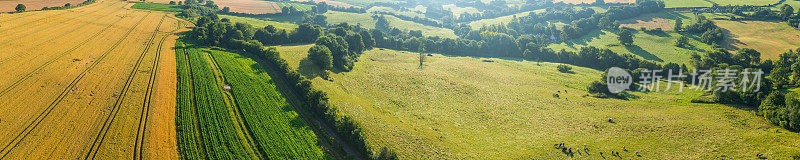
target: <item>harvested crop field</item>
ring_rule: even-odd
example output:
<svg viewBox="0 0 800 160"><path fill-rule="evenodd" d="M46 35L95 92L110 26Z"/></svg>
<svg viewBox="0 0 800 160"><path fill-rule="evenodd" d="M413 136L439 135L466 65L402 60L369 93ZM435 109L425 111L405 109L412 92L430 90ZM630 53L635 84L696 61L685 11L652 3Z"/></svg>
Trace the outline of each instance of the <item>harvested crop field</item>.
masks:
<svg viewBox="0 0 800 160"><path fill-rule="evenodd" d="M84 159L177 159L175 117L175 64L172 47L176 32L183 30L189 23L174 17L171 13L129 9L130 3L113 0L104 0L88 6L67 10L32 12L0 16L0 45L5 49L0 52L0 75L0 112L0 136L0 156L5 159Z"/></svg>
<svg viewBox="0 0 800 160"><path fill-rule="evenodd" d="M737 21L715 20L714 22L720 27L726 30L730 36L728 44L731 49L751 48L757 50L762 53L762 58L777 59L778 55L787 51L796 49L800 46L800 42L796 41L800 38L800 31L797 30L783 23L758 21Z"/></svg>
<svg viewBox="0 0 800 160"><path fill-rule="evenodd" d="M280 13L281 9L277 3L269 1L253 0L219 0L213 2L221 8L225 7L229 7L231 12L253 14L263 14ZM166 4L172 1L178 1L176 0L153 0L147 2L162 3Z"/></svg>
<svg viewBox="0 0 800 160"><path fill-rule="evenodd" d="M553 0L553 2L558 3L556 2L561 2L574 4L578 4L583 3L590 4L596 2L596 0ZM635 3L635 0L605 0L606 3Z"/></svg>
<svg viewBox="0 0 800 160"><path fill-rule="evenodd" d="M58 7L63 6L68 3L72 5L76 5L84 2L87 0L20 0L16 1L0 1L0 12L10 12L15 11L15 8L18 4L22 4L26 6L27 10L39 10L43 8L44 7Z"/></svg>

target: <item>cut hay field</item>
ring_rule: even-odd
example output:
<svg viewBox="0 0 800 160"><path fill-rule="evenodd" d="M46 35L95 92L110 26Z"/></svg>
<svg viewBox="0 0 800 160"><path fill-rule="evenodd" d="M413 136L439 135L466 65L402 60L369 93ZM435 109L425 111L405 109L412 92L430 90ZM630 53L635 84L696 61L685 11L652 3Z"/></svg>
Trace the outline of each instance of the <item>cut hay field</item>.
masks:
<svg viewBox="0 0 800 160"><path fill-rule="evenodd" d="M690 13L681 13L670 11L663 11L661 12L644 14L633 18L620 21L622 27L626 27L633 28L638 30L642 27L649 29L653 29L660 28L666 31L673 31L676 18L677 19L682 19L684 26L688 25L696 21L695 16Z"/></svg>
<svg viewBox="0 0 800 160"><path fill-rule="evenodd" d="M88 6L74 9L23 13L0 17L0 44L4 50L0 51L0 75L0 113L0 143L2 147L0 155L4 159L85 159L178 159L174 118L175 106L175 65L171 47L176 37L172 34L184 29L189 23L174 17L171 13L128 9L130 3L114 0L104 0Z"/></svg>
<svg viewBox="0 0 800 160"><path fill-rule="evenodd" d="M657 34L645 33L641 31L634 32L634 45L626 47L618 43L616 31L595 30L591 32L586 36L566 42L556 44L552 44L548 47L558 51L562 49L576 51L585 46L593 46L601 48L607 48L617 53L626 53L636 55L645 59L665 63L672 62L680 64L688 64L691 53L696 52L701 53L712 48L710 46L700 42L698 36L686 35L689 39L690 47L684 48L674 46L674 44L681 35L681 34L670 32L663 34Z"/></svg>
<svg viewBox="0 0 800 160"><path fill-rule="evenodd" d="M720 27L724 29L729 33L730 37L728 44L732 45L727 47L731 49L750 48L758 50L762 53L762 57L772 59L776 59L780 53L796 49L800 46L800 31L797 30L781 22L749 21L738 21L716 20L714 22Z"/></svg>
<svg viewBox="0 0 800 160"><path fill-rule="evenodd" d="M296 113L276 86L266 69L262 67L263 62L255 61L260 58L252 55L241 55L224 51L196 47L179 41L176 56L178 64L179 83L178 88L178 114L180 151L187 159L257 159L261 158L274 159L330 159L319 144L316 136L303 119ZM227 85L231 87L230 91L222 89Z"/></svg>
<svg viewBox="0 0 800 160"><path fill-rule="evenodd" d="M43 8L44 7L59 7L63 6L68 3L72 5L75 5L80 4L86 1L87 0L15 0L13 1L0 1L0 12L10 12L15 11L15 7L19 4L22 4L26 6L27 10L39 10Z"/></svg>
<svg viewBox="0 0 800 160"><path fill-rule="evenodd" d="M401 30L420 30L424 35L429 36L436 36L450 38L457 37L453 31L449 29L429 26L424 25L410 21L406 21L390 15L386 15L386 17L392 27L395 27ZM371 17L374 14L364 13L355 13L332 11L330 11L324 14L327 18L328 24L332 24L347 23L352 25L360 24L363 28L374 29L376 21Z"/></svg>
<svg viewBox="0 0 800 160"><path fill-rule="evenodd" d="M364 53L352 71L332 74L332 81L321 80L307 65L306 50L310 45L281 47L281 56L308 78L313 78L314 87L326 91L330 97L330 103L336 106L341 114L349 116L362 124L366 138L373 147L386 146L396 151L402 159L566 159L570 157L553 148L553 144L564 143L569 147L577 148L586 144L590 154L575 154L573 158L590 159L602 159L601 151L607 159L612 151L619 151L622 159L748 159L761 152L770 158L787 159L791 156L800 156L796 151L800 148L800 135L774 126L752 112L722 105L696 104L689 103L691 98L701 94L687 89L684 93L671 92L647 94L632 92L636 98L630 100L602 99L584 97L586 84L602 75L599 71L574 66L574 75L557 72L555 64L514 60L492 59L496 62L482 62L479 58L446 56L435 54L427 58L422 69L418 67L418 53L374 49ZM558 89L566 99L551 98ZM606 123L612 117L617 123ZM636 150L642 157L635 157ZM624 146L628 151L621 151Z"/></svg>

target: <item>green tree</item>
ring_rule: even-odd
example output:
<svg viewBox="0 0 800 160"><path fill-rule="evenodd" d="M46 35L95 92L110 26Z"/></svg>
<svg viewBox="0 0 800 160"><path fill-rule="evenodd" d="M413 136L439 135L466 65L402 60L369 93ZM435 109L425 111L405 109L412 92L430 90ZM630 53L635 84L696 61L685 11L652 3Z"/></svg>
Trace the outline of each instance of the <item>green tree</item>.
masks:
<svg viewBox="0 0 800 160"><path fill-rule="evenodd" d="M15 8L16 11L19 12L24 12L26 10L26 6L22 4L18 4Z"/></svg>
<svg viewBox="0 0 800 160"><path fill-rule="evenodd" d="M626 29L622 29L618 35L619 36L618 39L620 42L622 44L627 46L628 45L632 45L634 41L633 38L633 34L630 30Z"/></svg>
<svg viewBox="0 0 800 160"><path fill-rule="evenodd" d="M309 53L308 57L313 63L317 65L323 70L328 70L332 69L333 65L333 58L331 52L328 47L320 45L316 45L309 49L308 53Z"/></svg>
<svg viewBox="0 0 800 160"><path fill-rule="evenodd" d="M689 40L688 38L684 36L680 36L677 40L675 44L675 46L680 47L685 47L689 46L688 40Z"/></svg>
<svg viewBox="0 0 800 160"><path fill-rule="evenodd" d="M793 7L787 4L785 4L781 7L780 14L781 16L784 20L790 17L794 14L794 10Z"/></svg>
<svg viewBox="0 0 800 160"><path fill-rule="evenodd" d="M675 32L680 32L682 29L682 21L679 17L677 20L676 18L674 29Z"/></svg>

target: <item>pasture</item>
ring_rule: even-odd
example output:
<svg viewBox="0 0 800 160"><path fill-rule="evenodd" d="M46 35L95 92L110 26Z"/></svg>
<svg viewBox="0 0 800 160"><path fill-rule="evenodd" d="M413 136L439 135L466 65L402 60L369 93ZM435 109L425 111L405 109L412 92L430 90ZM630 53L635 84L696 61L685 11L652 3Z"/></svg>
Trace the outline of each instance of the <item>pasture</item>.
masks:
<svg viewBox="0 0 800 160"><path fill-rule="evenodd" d="M180 12L184 10L179 6L177 5L172 5L159 3L136 3L130 8L134 9L153 10L159 11L176 12Z"/></svg>
<svg viewBox="0 0 800 160"><path fill-rule="evenodd" d="M261 14L280 13L281 9L276 2L269 1L255 0L225 0L223 1L214 1L216 5L218 5L220 9L224 7L229 7L231 12L253 14ZM177 2L179 0L148 0L147 2L167 4L171 1Z"/></svg>
<svg viewBox="0 0 800 160"><path fill-rule="evenodd" d="M319 3L324 2L329 5L337 7L348 8L354 7L357 8L363 8L361 7L356 5L350 4L344 2L331 0L292 0L290 1L303 2L308 2Z"/></svg>
<svg viewBox="0 0 800 160"><path fill-rule="evenodd" d="M576 51L585 46L593 46L603 48L607 48L617 53L624 53L636 55L644 59L666 63L671 62L681 64L688 64L691 53L701 53L712 48L710 46L701 42L697 36L686 34L682 35L689 38L689 42L690 46L686 48L677 47L673 45L682 34L670 32L666 32L662 34L646 33L639 31L634 31L634 43L630 46L626 46L620 45L617 37L616 31L596 30L591 32L586 36L573 40L556 44L552 44L548 47L557 51L562 49Z"/></svg>
<svg viewBox="0 0 800 160"><path fill-rule="evenodd" d="M664 0L666 8L673 8L692 7L711 7L714 5L708 1L704 0Z"/></svg>
<svg viewBox="0 0 800 160"><path fill-rule="evenodd" d="M732 5L745 5L760 6L764 6L769 5L776 4L782 0L708 0L710 1L717 4L721 6ZM789 1L791 0L786 0Z"/></svg>
<svg viewBox="0 0 800 160"><path fill-rule="evenodd" d="M782 22L749 21L738 21L714 20L715 23L726 31L730 37L728 40L728 48L731 49L752 48L761 52L763 58L773 59L777 59L778 55L787 51L796 49L800 47L800 42L796 41L800 38L800 32Z"/></svg>
<svg viewBox="0 0 800 160"><path fill-rule="evenodd" d="M418 53L374 49L363 54L352 71L333 74L330 82L317 77L314 68L307 62L305 46L281 46L281 56L308 78L312 78L315 88L326 91L330 97L330 103L337 107L339 112L361 122L367 139L373 147L387 146L397 151L402 159L563 159L570 158L552 145L564 142L568 147L577 148L587 145L590 154L575 154L574 158L597 159L610 157L611 151L618 151L623 159L746 159L763 152L769 158L783 159L798 155L799 135L772 125L750 111L722 105L688 103L691 98L702 93L691 90L650 93L630 92L636 98L629 100L603 99L584 97L586 84L599 78L601 72L574 66L574 74L556 72L556 64L504 59L490 59L495 62L483 62L479 58L442 55L427 56L423 66L419 68ZM562 98L553 98L552 94L560 92ZM605 122L612 117L617 123ZM637 150L642 157L633 155ZM624 146L629 151L621 151Z"/></svg>
<svg viewBox="0 0 800 160"><path fill-rule="evenodd" d="M0 142L3 146L0 155L5 159L80 159L84 158L99 159L178 159L174 115L175 107L174 58L167 56L174 52L171 48L175 38L173 34L184 29L189 23L174 17L172 13L129 9L130 3L114 0L107 0L83 7L66 10L21 13L0 17L0 31L4 36L0 38L4 50L0 52L0 67L4 68L0 77L0 126Z"/></svg>
<svg viewBox="0 0 800 160"><path fill-rule="evenodd" d="M302 11L310 11L312 6L307 4L296 3L288 2L274 2L277 3L278 7L282 8L285 7L295 7L297 10Z"/></svg>
<svg viewBox="0 0 800 160"><path fill-rule="evenodd" d="M224 18L229 20L234 23L238 22L251 24L253 27L260 28L267 27L265 26L271 25L279 29L293 30L297 28L298 25L293 23L289 23L273 21L269 20L263 20L255 18L226 15L219 15L219 18Z"/></svg>
<svg viewBox="0 0 800 160"><path fill-rule="evenodd" d="M537 13L544 12L544 9L540 9L538 10L519 13L512 15L504 16L491 19L485 19L469 22L468 25L473 29L479 29L482 27L486 26L502 24L506 24L510 22L516 17L520 17L527 16L533 13Z"/></svg>
<svg viewBox="0 0 800 160"><path fill-rule="evenodd" d="M552 1L556 3L561 2L573 4L582 4L580 3L590 4L596 2L596 0L554 0ZM605 0L605 3L635 3L635 0Z"/></svg>
<svg viewBox="0 0 800 160"><path fill-rule="evenodd" d="M401 30L420 30L424 35L429 36L438 36L442 37L449 38L457 37L452 30L444 28L429 26L424 25L410 21L403 20L393 16L387 15L385 16L392 27L395 27ZM365 28L371 29L375 28L376 20L371 17L374 14L362 13L363 14L355 13L332 11L330 11L324 14L327 18L328 24L332 24L347 23L351 25L359 24Z"/></svg>

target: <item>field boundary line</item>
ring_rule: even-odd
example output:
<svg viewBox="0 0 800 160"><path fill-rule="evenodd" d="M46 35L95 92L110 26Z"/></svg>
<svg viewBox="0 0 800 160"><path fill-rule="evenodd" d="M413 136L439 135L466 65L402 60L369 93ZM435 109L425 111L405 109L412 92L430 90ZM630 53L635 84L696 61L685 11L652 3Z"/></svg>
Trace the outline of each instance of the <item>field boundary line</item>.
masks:
<svg viewBox="0 0 800 160"><path fill-rule="evenodd" d="M74 79L56 99L31 123L8 144L0 151L3 154L0 158L1 159L5 158L16 146L18 146L22 139L26 138L28 134L40 124L43 119L49 115L54 107L58 105L74 86L91 70L104 60L106 56L124 41L139 25L144 20L152 13L147 12L149 13L144 16L116 43L108 50L94 63L86 69Z"/></svg>
<svg viewBox="0 0 800 160"><path fill-rule="evenodd" d="M136 62L127 79L119 97L117 97L116 101L113 106L112 111L106 118L100 131L92 144L92 146L87 154L85 159L89 159L91 155L91 159L95 159L98 151L102 145L107 134L109 129L113 123L115 119L120 107L124 101L132 83L134 78L136 76L144 58L152 46L152 42L158 34L157 30L162 26L163 20L167 17L164 15L155 29L156 30L146 43L146 45Z"/></svg>

